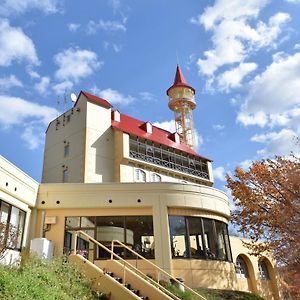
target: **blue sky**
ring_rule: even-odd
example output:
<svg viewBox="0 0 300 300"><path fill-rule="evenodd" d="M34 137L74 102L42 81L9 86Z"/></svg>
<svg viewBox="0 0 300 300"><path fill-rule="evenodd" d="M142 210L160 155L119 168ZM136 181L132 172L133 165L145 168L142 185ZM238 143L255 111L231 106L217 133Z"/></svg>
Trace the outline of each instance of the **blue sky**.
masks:
<svg viewBox="0 0 300 300"><path fill-rule="evenodd" d="M174 128L172 112L168 110L166 90L173 82L177 61L180 64L186 79L196 90L197 107L194 113L194 121L198 135L198 152L214 160L215 186L224 189L226 172L232 173L237 164L247 168L250 161L272 156L276 154L287 155L291 151L297 152L294 136L300 136L300 34L300 0L216 0L212 1L104 0L93 1L73 0L2 0L0 8L0 153L38 181L41 176L45 130L49 121L66 108L71 106L70 94L85 90L105 98L121 111L134 117L160 124L166 128ZM66 93L67 104L63 100Z"/></svg>

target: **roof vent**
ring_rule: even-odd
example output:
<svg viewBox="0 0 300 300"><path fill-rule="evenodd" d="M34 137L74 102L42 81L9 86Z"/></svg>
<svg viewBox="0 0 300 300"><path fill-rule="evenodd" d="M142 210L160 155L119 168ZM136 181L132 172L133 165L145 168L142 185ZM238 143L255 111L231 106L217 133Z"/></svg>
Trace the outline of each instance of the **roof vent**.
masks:
<svg viewBox="0 0 300 300"><path fill-rule="evenodd" d="M150 122L146 122L144 123L139 127L142 129L147 132L147 133L152 134L153 130L152 132L152 124Z"/></svg>
<svg viewBox="0 0 300 300"><path fill-rule="evenodd" d="M180 143L180 137L178 133L176 132L171 134L168 136L168 138L176 143Z"/></svg>
<svg viewBox="0 0 300 300"><path fill-rule="evenodd" d="M112 110L112 120L118 122L120 122L120 112L118 110L114 110L113 112Z"/></svg>

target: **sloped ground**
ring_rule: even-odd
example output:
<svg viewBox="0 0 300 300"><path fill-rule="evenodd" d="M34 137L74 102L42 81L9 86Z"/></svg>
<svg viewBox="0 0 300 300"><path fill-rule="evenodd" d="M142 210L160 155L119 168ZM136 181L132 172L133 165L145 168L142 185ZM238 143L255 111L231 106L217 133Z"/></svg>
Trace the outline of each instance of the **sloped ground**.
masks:
<svg viewBox="0 0 300 300"><path fill-rule="evenodd" d="M34 258L24 259L20 268L0 266L0 300L17 300L21 299L28 300L69 300L80 299L85 300L108 299L103 295L98 295L92 291L90 282L81 275L80 271L62 260L62 259L51 262Z"/></svg>

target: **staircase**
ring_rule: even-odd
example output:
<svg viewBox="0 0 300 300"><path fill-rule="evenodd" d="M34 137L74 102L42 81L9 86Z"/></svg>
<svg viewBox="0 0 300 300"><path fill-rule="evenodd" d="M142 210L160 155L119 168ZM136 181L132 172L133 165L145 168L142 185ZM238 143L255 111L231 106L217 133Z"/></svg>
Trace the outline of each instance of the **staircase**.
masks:
<svg viewBox="0 0 300 300"><path fill-rule="evenodd" d="M109 249L84 232L82 231L77 231L74 235L74 245L77 245L78 234L108 252L111 256L111 259L105 260L101 268L77 253L75 246L74 254L70 255L69 258L70 262L76 263L83 271L87 277L91 279L95 290L109 295L111 300L131 300L135 299L154 300L181 300L179 298L163 286L160 281L160 276L164 275L164 282L166 278L171 279L179 285L183 285L185 289L194 294L194 299L199 299L206 300L206 299L162 269L136 252L121 242L116 240L112 241L112 250ZM153 268L157 271L157 277L155 280L149 277L131 264L113 252L115 246L122 247L133 253L137 257L147 262Z"/></svg>

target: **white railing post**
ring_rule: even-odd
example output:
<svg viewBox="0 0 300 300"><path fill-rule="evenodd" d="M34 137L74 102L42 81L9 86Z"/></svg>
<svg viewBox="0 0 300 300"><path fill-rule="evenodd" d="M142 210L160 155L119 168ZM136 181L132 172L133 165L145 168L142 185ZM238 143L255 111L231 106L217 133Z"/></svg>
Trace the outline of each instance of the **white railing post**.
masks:
<svg viewBox="0 0 300 300"><path fill-rule="evenodd" d="M115 259L114 258L114 254L113 256L114 250L114 240L112 240L112 244L111 249L112 253L111 254L111 260Z"/></svg>
<svg viewBox="0 0 300 300"><path fill-rule="evenodd" d="M73 236L73 244L74 242L73 246L74 244L73 250L74 248L74 253L76 256L77 252L77 235L78 235L76 231Z"/></svg>
<svg viewBox="0 0 300 300"><path fill-rule="evenodd" d="M126 282L126 271L125 260L123 263L123 283L125 286Z"/></svg>

